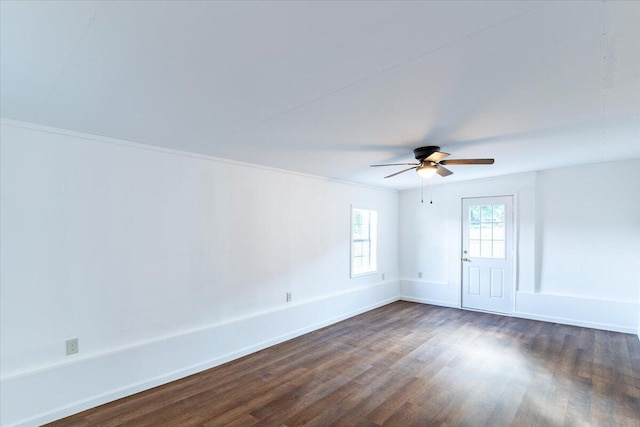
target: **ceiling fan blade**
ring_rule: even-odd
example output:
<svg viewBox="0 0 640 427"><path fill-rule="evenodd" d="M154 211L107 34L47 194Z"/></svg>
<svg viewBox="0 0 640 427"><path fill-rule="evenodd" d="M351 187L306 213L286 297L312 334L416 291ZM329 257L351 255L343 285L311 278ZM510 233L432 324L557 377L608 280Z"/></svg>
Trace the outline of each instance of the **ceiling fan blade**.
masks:
<svg viewBox="0 0 640 427"><path fill-rule="evenodd" d="M451 154L437 151L432 153L432 154L425 158L426 161L438 162L445 158L449 156Z"/></svg>
<svg viewBox="0 0 640 427"><path fill-rule="evenodd" d="M416 166L420 164L418 163L398 163L394 164L380 164L370 165L370 167L376 167L389 166L408 165Z"/></svg>
<svg viewBox="0 0 640 427"><path fill-rule="evenodd" d="M413 167L405 169L387 176L383 177L385 178L389 178L405 172L410 170L418 168L416 167L418 166L413 166Z"/></svg>
<svg viewBox="0 0 640 427"><path fill-rule="evenodd" d="M440 162L443 165L460 165L483 164L494 164L494 159L488 158L484 158L486 159L458 159L444 160Z"/></svg>
<svg viewBox="0 0 640 427"><path fill-rule="evenodd" d="M441 176L444 177L445 177L454 173L453 172L439 164L437 165L436 166L436 173Z"/></svg>

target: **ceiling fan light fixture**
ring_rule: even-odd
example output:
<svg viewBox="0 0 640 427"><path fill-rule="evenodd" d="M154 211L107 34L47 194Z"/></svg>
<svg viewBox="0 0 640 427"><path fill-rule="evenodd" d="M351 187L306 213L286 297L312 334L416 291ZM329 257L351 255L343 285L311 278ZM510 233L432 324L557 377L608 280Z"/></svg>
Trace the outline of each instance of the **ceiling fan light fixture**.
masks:
<svg viewBox="0 0 640 427"><path fill-rule="evenodd" d="M416 168L417 173L423 178L429 178L435 175L437 171L437 167L433 165L429 164L425 164Z"/></svg>
<svg viewBox="0 0 640 427"><path fill-rule="evenodd" d="M415 169L421 178L427 179L436 174L445 177L454 173L445 167L445 165L490 165L494 163L494 158L472 159L459 159L447 160L449 153L440 152L440 147L434 146L426 146L414 149L414 154L415 158L418 163L401 163L379 164L371 165L371 167L394 166L412 166L386 176L384 178L390 178Z"/></svg>

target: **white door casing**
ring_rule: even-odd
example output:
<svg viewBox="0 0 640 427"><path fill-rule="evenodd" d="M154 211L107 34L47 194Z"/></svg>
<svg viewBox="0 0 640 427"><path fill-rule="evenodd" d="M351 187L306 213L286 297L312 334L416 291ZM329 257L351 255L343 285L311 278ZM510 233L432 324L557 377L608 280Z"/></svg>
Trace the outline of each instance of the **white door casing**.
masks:
<svg viewBox="0 0 640 427"><path fill-rule="evenodd" d="M513 196L496 196L494 197L468 198L462 198L462 253L461 257L462 271L462 307L474 309L509 314L513 309Z"/></svg>

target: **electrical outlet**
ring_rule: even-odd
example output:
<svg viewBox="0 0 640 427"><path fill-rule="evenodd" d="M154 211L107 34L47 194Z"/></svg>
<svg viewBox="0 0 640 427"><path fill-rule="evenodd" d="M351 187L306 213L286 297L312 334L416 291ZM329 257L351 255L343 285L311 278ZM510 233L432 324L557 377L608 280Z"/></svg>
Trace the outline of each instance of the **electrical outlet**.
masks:
<svg viewBox="0 0 640 427"><path fill-rule="evenodd" d="M78 338L74 338L66 341L66 354L69 355L75 354L79 352L79 349Z"/></svg>
<svg viewBox="0 0 640 427"><path fill-rule="evenodd" d="M385 275L383 272L381 275L381 280L385 280Z"/></svg>
<svg viewBox="0 0 640 427"><path fill-rule="evenodd" d="M286 295L286 302L290 302L292 300L292 296L291 292L287 292Z"/></svg>
<svg viewBox="0 0 640 427"><path fill-rule="evenodd" d="M423 273L422 272L418 272L418 278L422 278L423 277Z"/></svg>

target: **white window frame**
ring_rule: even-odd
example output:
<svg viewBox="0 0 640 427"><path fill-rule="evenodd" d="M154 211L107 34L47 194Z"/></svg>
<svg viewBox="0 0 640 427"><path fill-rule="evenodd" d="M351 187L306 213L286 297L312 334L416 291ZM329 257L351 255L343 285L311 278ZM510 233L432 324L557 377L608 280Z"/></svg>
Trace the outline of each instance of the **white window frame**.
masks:
<svg viewBox="0 0 640 427"><path fill-rule="evenodd" d="M378 236L378 210L368 208L351 206L350 225L350 277L352 278L375 274L376 274L378 270L377 256ZM356 210L363 211L367 211L369 214L369 228L368 239L354 239L354 214ZM355 246L357 242L361 242L364 241L369 241L369 269L356 269L354 264L355 254Z"/></svg>

